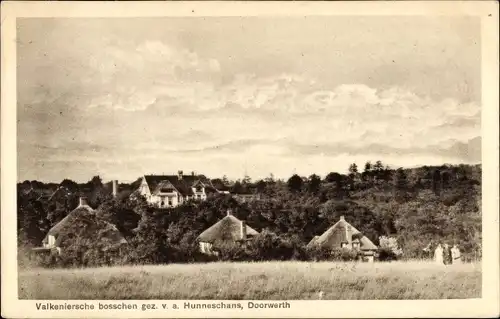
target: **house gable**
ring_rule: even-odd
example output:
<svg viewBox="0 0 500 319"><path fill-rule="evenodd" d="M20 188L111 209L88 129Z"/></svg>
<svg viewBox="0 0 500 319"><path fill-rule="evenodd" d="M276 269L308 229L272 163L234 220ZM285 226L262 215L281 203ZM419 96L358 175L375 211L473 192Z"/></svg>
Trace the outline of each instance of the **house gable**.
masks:
<svg viewBox="0 0 500 319"><path fill-rule="evenodd" d="M153 191L152 193L155 195L169 194L176 193L180 193L180 191L175 187L173 183L168 180L164 180L159 183Z"/></svg>
<svg viewBox="0 0 500 319"><path fill-rule="evenodd" d="M145 195L151 195L151 191L149 185L145 176L143 176L141 183L139 187L139 190L140 194Z"/></svg>

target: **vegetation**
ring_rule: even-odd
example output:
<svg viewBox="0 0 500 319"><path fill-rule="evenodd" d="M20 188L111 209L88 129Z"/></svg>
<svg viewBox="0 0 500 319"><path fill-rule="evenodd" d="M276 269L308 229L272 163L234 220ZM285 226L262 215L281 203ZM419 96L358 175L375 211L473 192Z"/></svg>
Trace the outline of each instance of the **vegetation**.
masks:
<svg viewBox="0 0 500 319"><path fill-rule="evenodd" d="M111 264L149 264L206 261L197 251L196 236L225 216L227 209L232 209L234 215L261 233L248 247L221 247L220 260L320 260L331 259L342 260L356 257L343 255L333 256L314 249L306 249L307 242L333 225L342 216L376 244L382 246L381 258L385 260L427 258L423 249L430 241L458 244L466 261L481 259L481 166L460 165L456 166L449 165L393 170L379 161L359 167L355 164L350 165L347 175L331 172L322 179L316 174L306 177L295 175L286 180L276 180L273 176L253 182L248 176L238 181L228 181L226 176L216 181L231 185L232 193L260 195L258 199L242 202L230 195L216 195L203 202L191 201L173 209L158 209L148 206L144 200L131 200L129 195L138 187L138 181L131 184L120 184L118 198L111 198L111 183L103 184L99 177L94 177L87 183L79 184L67 179L60 184L46 184L36 181L28 181L18 184L18 219L19 247L24 250L40 245L47 231L76 207L79 195L87 196L92 207L96 208L97 218L115 225L129 243L118 251L94 246L84 239L74 240L70 256L86 251L88 258L73 258L71 262L51 257L28 261L22 260L22 266L28 262L49 266L63 265L92 266ZM49 199L49 197L60 185L66 190ZM79 265L75 260L86 260ZM89 247L97 251L89 253Z"/></svg>
<svg viewBox="0 0 500 319"><path fill-rule="evenodd" d="M304 262L224 263L219 262L202 264L109 267L78 269L60 269L56 270L40 269L21 271L19 275L19 299L59 300L76 299L136 299L140 300L151 299L208 299L225 300L238 299L253 300L326 299L332 300L365 299L460 299L481 297L481 275L480 264L466 264L441 267L433 263L416 261L410 262L397 262L388 263L331 263L327 262L313 263Z"/></svg>

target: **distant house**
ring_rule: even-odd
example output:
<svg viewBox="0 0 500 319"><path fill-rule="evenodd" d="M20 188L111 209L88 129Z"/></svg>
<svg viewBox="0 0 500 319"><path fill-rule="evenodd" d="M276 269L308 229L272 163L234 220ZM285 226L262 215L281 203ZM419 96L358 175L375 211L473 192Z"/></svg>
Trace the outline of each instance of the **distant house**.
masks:
<svg viewBox="0 0 500 319"><path fill-rule="evenodd" d="M247 225L245 221L240 220L234 216L228 211L226 216L200 234L197 239L198 239L200 246L200 252L211 255L217 255L217 246L226 243L239 243L244 244L253 237L259 234L257 231Z"/></svg>
<svg viewBox="0 0 500 319"><path fill-rule="evenodd" d="M76 235L71 231L77 222L83 225L82 232L80 235L84 236L89 239L97 240L97 236L99 233L101 241L102 239L108 248L115 247L127 243L125 239L114 225L104 221L97 222L95 211L87 204L86 198L82 197L81 196L79 205L64 218L50 229L45 237L42 241L42 247L34 248L34 251L54 250L60 253L64 248L65 242L72 239Z"/></svg>
<svg viewBox="0 0 500 319"><path fill-rule="evenodd" d="M255 200L259 200L263 197L262 196L257 190L256 186L251 184L244 185L244 186L238 182L232 186L231 192L231 196L239 202L242 203L251 201Z"/></svg>
<svg viewBox="0 0 500 319"><path fill-rule="evenodd" d="M146 201L150 204L160 208L175 207L191 199L200 200L206 200L208 195L216 193L228 193L225 189L222 190L215 187L209 179L193 174L189 175L185 175L180 170L177 175L144 175L140 185L135 194L139 194L145 197Z"/></svg>
<svg viewBox="0 0 500 319"><path fill-rule="evenodd" d="M378 249L376 245L359 231L346 221L342 215L339 221L319 236L315 236L307 245L309 247L317 246L334 250L339 250L345 248L360 251L365 261L373 262L374 254Z"/></svg>
<svg viewBox="0 0 500 319"><path fill-rule="evenodd" d="M243 203L252 201L257 200L261 200L262 196L261 194L239 193L234 193L236 194L232 194L232 197L236 199L238 202Z"/></svg>

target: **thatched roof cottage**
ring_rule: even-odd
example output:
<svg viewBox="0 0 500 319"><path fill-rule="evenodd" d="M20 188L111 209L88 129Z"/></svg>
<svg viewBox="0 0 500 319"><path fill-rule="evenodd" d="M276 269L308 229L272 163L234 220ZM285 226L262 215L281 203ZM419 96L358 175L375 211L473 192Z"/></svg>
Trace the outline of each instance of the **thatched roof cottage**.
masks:
<svg viewBox="0 0 500 319"><path fill-rule="evenodd" d="M345 248L350 249L359 250L363 255L365 260L372 262L373 260L374 252L379 248L369 239L345 220L343 215L341 216L339 221L327 230L320 236L316 236L309 242L307 246L310 247L316 246L330 248L334 250Z"/></svg>
<svg viewBox="0 0 500 319"><path fill-rule="evenodd" d="M88 204L85 197L81 197L79 205L64 218L50 229L42 242L43 249L50 250L56 249L60 254L62 248L75 237L84 237L88 239L102 242L107 249L117 247L127 242L116 226L103 220L98 220L96 213Z"/></svg>
<svg viewBox="0 0 500 319"><path fill-rule="evenodd" d="M218 245L229 242L237 242L244 243L260 233L247 225L245 221L240 220L234 216L228 211L226 216L200 234L197 238L200 244L200 252L208 254L217 254L214 250Z"/></svg>

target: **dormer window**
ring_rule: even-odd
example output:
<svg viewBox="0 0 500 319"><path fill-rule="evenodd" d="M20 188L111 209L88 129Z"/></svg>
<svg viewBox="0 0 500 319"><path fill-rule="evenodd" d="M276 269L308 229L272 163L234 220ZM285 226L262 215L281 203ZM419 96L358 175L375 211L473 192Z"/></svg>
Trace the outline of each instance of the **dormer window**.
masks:
<svg viewBox="0 0 500 319"><path fill-rule="evenodd" d="M196 192L202 192L202 187L198 185L198 186L195 187Z"/></svg>
<svg viewBox="0 0 500 319"><path fill-rule="evenodd" d="M164 193L170 193L174 191L174 189L170 187L163 187L165 188L161 188L160 191Z"/></svg>

